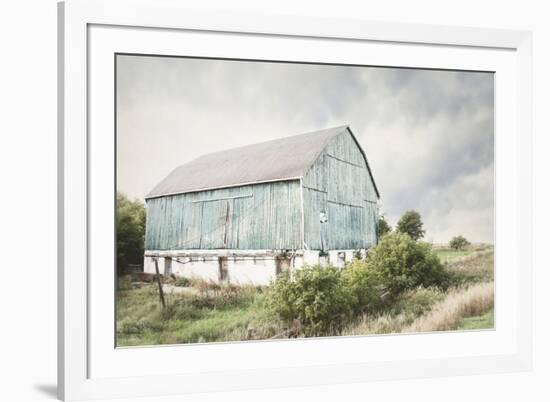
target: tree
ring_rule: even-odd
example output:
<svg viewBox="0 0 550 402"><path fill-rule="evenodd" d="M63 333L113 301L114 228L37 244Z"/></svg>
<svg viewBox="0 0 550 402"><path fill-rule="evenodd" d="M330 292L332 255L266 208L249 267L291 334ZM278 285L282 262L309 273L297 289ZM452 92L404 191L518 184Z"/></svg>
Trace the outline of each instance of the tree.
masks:
<svg viewBox="0 0 550 402"><path fill-rule="evenodd" d="M139 264L143 262L144 249L145 229L146 211L143 203L136 200L131 202L125 194L117 192L116 209L117 255L117 272L122 273L123 269L129 264Z"/></svg>
<svg viewBox="0 0 550 402"><path fill-rule="evenodd" d="M420 215L417 211L411 210L407 210L403 215L398 222L396 227L396 231L402 233L408 234L414 241L416 241L424 237L425 231L423 228L423 223Z"/></svg>
<svg viewBox="0 0 550 402"><path fill-rule="evenodd" d="M379 218L377 228L377 236L379 240L384 234L391 232L392 228L386 220L383 214Z"/></svg>
<svg viewBox="0 0 550 402"><path fill-rule="evenodd" d="M462 250L468 246L470 245L470 243L466 238L461 235L452 238L449 244L450 247L456 250Z"/></svg>

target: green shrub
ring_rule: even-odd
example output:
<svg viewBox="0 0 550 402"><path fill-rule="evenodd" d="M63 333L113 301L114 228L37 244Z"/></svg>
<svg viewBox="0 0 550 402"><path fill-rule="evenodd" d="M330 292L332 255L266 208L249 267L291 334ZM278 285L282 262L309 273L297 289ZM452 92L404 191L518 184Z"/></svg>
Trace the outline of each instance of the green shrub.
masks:
<svg viewBox="0 0 550 402"><path fill-rule="evenodd" d="M432 286L447 287L449 278L437 256L431 250L431 245L424 243L417 243L406 234L398 232L393 232L384 236L378 244L370 250L367 259L368 268L380 275L381 281L391 296L394 297L406 290L421 286L428 287Z"/></svg>
<svg viewBox="0 0 550 402"><path fill-rule="evenodd" d="M363 260L355 260L346 265L342 273L342 277L343 285L352 292L354 299L354 309L356 313L363 313L367 312L371 313L380 309L383 305L387 292L386 287L382 281L382 277L378 271L373 270L367 262Z"/></svg>
<svg viewBox="0 0 550 402"><path fill-rule="evenodd" d="M306 266L294 272L292 278L288 272L284 272L278 275L271 287L268 302L269 308L285 322L289 325L294 325L295 320L298 320L301 327L306 336L317 336L339 330L352 313L356 303L353 292L344 285L340 270L331 266L325 267L317 266Z"/></svg>

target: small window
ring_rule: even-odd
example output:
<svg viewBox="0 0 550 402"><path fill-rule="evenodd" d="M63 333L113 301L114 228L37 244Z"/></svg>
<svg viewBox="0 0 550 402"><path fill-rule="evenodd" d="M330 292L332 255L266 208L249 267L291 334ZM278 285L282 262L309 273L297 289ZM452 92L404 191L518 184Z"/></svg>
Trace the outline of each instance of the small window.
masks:
<svg viewBox="0 0 550 402"><path fill-rule="evenodd" d="M288 257L282 256L278 256L276 259L276 274L278 274L282 272L288 271L290 267L290 260Z"/></svg>

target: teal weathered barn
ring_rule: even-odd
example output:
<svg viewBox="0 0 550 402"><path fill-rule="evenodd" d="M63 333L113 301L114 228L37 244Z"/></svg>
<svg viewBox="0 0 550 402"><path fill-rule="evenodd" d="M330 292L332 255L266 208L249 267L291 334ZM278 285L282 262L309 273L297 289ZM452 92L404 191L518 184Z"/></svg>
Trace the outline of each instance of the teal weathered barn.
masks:
<svg viewBox="0 0 550 402"><path fill-rule="evenodd" d="M379 194L365 154L349 127L343 126L311 133L294 136L205 155L175 169L146 196L147 214L145 249L145 271L154 271L153 258L162 258L165 272L216 280L228 280L236 282L268 283L278 271L308 264L328 262L340 266L356 252L367 250L377 242L378 202Z"/></svg>

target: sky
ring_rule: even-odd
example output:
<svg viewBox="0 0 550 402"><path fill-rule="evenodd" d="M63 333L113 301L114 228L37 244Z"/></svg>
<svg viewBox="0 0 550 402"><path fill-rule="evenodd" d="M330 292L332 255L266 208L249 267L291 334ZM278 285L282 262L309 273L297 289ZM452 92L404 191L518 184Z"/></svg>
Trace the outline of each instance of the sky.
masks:
<svg viewBox="0 0 550 402"><path fill-rule="evenodd" d="M426 231L425 240L443 244L459 233L474 242L494 242L494 78L492 73L348 66L134 56L119 55L117 59L117 188L131 198L140 200L174 168L203 154L341 125L349 125L365 152L381 196L380 209L392 227L407 209L420 211Z"/></svg>

